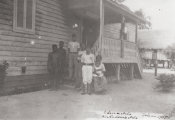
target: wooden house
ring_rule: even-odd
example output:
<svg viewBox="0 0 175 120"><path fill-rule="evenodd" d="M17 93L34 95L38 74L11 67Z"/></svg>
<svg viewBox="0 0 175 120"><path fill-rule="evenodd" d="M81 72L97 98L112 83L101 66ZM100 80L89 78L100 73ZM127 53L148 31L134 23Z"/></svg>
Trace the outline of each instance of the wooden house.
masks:
<svg viewBox="0 0 175 120"><path fill-rule="evenodd" d="M137 45L137 24L146 22L142 18L138 17L125 6L119 3L115 0L0 0L0 61L6 60L10 64L5 82L5 89L8 90L16 89L21 87L36 86L43 86L49 80L47 72L47 60L48 54L51 50L51 44L58 44L60 40L65 42L65 48L67 48L67 43L71 40L71 36L73 33L77 35L79 42L92 47L94 54L101 54L103 58L103 62L105 63L107 70L112 71L111 73L115 74L118 80L123 79L120 77L125 74L130 76L131 79L135 77L137 78L141 78L142 68Z"/></svg>
<svg viewBox="0 0 175 120"><path fill-rule="evenodd" d="M170 60L166 54L166 47L172 43L166 41L173 41L174 39L174 37L169 33L165 31L157 30L139 30L138 33L139 48L140 50L141 56L145 65L145 67L150 67L154 66L155 58L156 57L158 65L158 66L163 67L165 67L165 65L166 63L168 68L170 65Z"/></svg>

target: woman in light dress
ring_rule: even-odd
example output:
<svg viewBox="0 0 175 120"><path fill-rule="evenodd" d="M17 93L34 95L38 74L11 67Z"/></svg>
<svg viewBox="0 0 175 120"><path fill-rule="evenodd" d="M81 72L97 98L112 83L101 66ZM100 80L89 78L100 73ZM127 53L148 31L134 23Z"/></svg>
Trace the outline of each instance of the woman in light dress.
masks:
<svg viewBox="0 0 175 120"><path fill-rule="evenodd" d="M95 64L94 65L93 80L94 84L93 82L94 86L94 92L96 93L100 93L106 91L107 80L106 79L104 75L105 70L106 72L104 64L102 62L102 58L99 54L96 58Z"/></svg>

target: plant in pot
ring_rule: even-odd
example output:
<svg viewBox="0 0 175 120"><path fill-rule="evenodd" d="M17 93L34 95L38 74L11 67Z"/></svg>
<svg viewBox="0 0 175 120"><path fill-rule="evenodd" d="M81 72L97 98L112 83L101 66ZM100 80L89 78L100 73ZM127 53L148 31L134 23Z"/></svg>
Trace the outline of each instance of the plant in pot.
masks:
<svg viewBox="0 0 175 120"><path fill-rule="evenodd" d="M1 63L0 66L0 92L2 93L3 92L4 82L6 75L7 74L6 71L8 69L9 65L7 62L8 61L3 61L2 65Z"/></svg>
<svg viewBox="0 0 175 120"><path fill-rule="evenodd" d="M156 86L156 89L159 89L163 91L164 92L168 92L172 91L175 86L174 82L175 84L175 75L171 74L171 75L162 74L160 75L155 79L159 80L159 82Z"/></svg>

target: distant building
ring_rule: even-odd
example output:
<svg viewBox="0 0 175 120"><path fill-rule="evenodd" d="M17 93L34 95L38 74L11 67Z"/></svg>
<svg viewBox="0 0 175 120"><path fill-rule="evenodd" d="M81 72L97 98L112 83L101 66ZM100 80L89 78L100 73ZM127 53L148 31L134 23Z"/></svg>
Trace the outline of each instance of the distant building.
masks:
<svg viewBox="0 0 175 120"><path fill-rule="evenodd" d="M139 33L138 35L139 47L142 58L145 65L146 66L150 66L154 65L155 60L154 62L155 57L157 57L158 64L162 64L162 67L165 67L165 64L166 62L168 67L170 61L164 50L166 49L166 47L170 44L166 41L171 41L168 39L172 39L168 32L164 32L166 31L150 30L139 30L138 33ZM156 52L154 51L157 51L157 55L153 54Z"/></svg>

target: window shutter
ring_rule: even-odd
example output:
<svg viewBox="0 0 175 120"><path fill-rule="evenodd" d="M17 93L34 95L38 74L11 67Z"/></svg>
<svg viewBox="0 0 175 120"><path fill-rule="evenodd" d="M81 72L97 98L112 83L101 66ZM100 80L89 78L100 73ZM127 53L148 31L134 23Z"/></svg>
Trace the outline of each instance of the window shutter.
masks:
<svg viewBox="0 0 175 120"><path fill-rule="evenodd" d="M32 14L33 0L27 0L27 3L26 8L27 6L26 11L26 28L28 29L32 29L32 21L33 17Z"/></svg>
<svg viewBox="0 0 175 120"><path fill-rule="evenodd" d="M16 15L17 19L16 21L17 23L17 27L19 27L23 28L24 26L24 20L23 22L24 18L24 0L17 0L17 14L16 12L17 17Z"/></svg>

